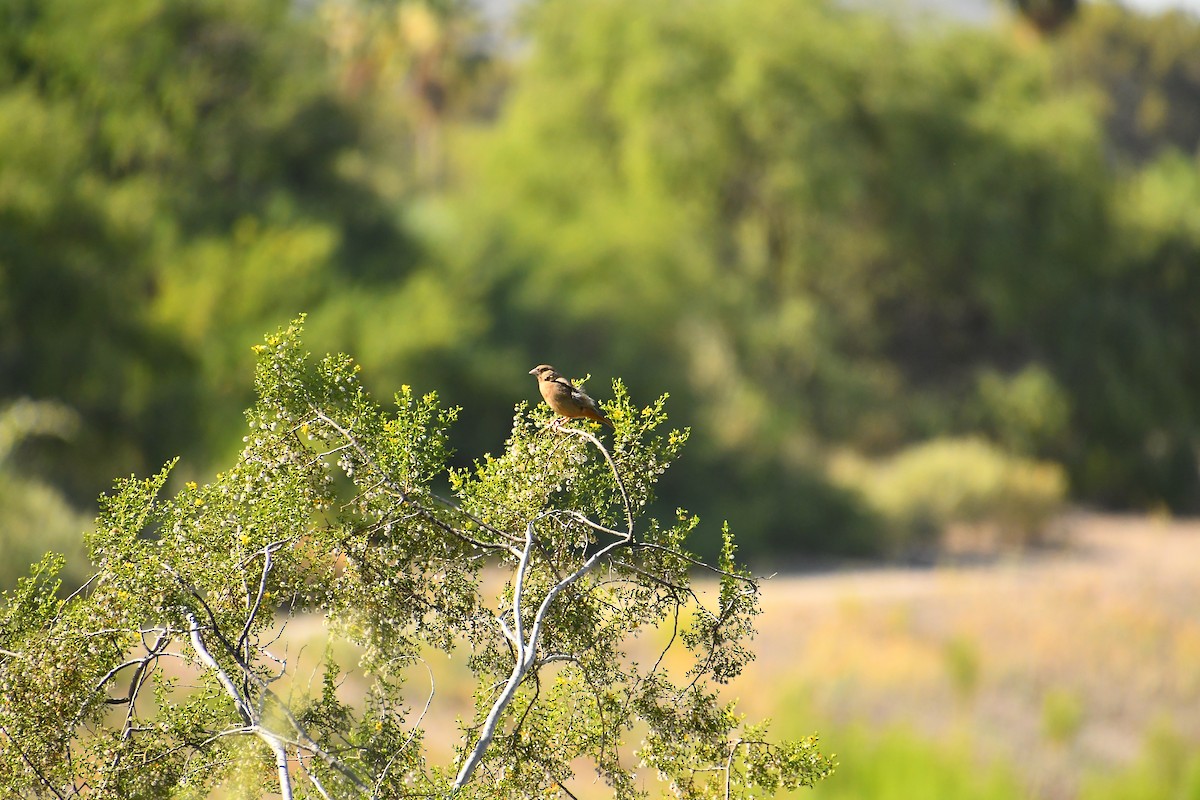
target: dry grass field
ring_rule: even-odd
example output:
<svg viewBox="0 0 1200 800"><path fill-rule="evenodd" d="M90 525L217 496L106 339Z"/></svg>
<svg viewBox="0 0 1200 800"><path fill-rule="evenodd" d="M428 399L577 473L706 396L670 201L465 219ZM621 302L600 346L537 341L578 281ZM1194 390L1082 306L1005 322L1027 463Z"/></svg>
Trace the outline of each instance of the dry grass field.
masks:
<svg viewBox="0 0 1200 800"><path fill-rule="evenodd" d="M824 723L861 724L875 730L900 725L935 740L966 741L981 760L1000 759L1015 764L1032 797L1073 798L1083 777L1125 767L1138 756L1148 733L1166 728L1195 743L1200 741L1200 523L1082 515L1063 520L1065 541L1061 548L967 566L865 569L775 578L766 584L758 645L759 659L737 691L747 712L781 719L794 712L780 700ZM841 752L843 763L854 754Z"/></svg>

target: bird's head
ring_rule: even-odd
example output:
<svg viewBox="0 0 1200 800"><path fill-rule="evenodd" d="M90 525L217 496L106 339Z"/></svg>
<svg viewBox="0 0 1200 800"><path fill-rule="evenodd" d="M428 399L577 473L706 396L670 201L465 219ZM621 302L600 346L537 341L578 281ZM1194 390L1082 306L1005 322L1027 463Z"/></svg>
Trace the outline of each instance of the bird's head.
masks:
<svg viewBox="0 0 1200 800"><path fill-rule="evenodd" d="M553 381L560 376L552 366L545 364L541 364L530 370L528 374L536 376L539 381Z"/></svg>

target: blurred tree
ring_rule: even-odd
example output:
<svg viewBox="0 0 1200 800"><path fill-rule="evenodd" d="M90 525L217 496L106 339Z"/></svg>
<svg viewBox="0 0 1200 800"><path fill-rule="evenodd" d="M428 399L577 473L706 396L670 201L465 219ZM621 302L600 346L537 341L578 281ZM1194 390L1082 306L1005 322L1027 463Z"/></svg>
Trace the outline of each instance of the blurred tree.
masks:
<svg viewBox="0 0 1200 800"><path fill-rule="evenodd" d="M1200 19L1183 11L1169 11L1156 15L1141 14L1107 3L1090 5L1069 32L1056 43L1055 55L1061 76L1070 84L1086 86L1103 98L1103 116L1113 157L1141 165L1172 149L1191 155L1200 154Z"/></svg>
<svg viewBox="0 0 1200 800"><path fill-rule="evenodd" d="M828 544L830 524L847 525L844 514L799 531L784 499L803 485L819 493L820 481L807 480L831 442L880 451L964 424L963 398L986 370L1016 371L1051 355L1061 316L1107 269L1111 182L1094 113L1085 96L1056 91L1047 51L1018 47L989 32L928 33L896 30L881 20L817 3L772 0L758 3L547 3L534 16L532 53L497 129L483 133L463 160L482 177L462 213L476 230L455 232L472 268L489 278L497 303L521 312L503 323L504 335L559 363L582 362L644 381L686 388L685 410L703 430L703 462L673 478L723 508L746 496L725 496L710 476L719 464L770 478L771 500L756 498L772 540ZM842 509L812 496L801 505Z"/></svg>
<svg viewBox="0 0 1200 800"><path fill-rule="evenodd" d="M1013 0L1017 10L1039 30L1043 33L1048 34L1055 33L1073 18L1078 10L1078 0Z"/></svg>
<svg viewBox="0 0 1200 800"><path fill-rule="evenodd" d="M71 438L78 432L78 417L71 410L51 402L37 402L21 399L0 410L0 590L10 591L46 553L52 551L64 555L65 565L61 578L66 590L73 590L83 584L90 572L82 534L90 525L90 520L77 512L55 487L28 474L18 463L19 450L29 439L45 436Z"/></svg>
<svg viewBox="0 0 1200 800"><path fill-rule="evenodd" d="M1195 264L1200 260L1200 237L1194 212L1200 194L1200 18L1177 10L1155 15L1134 13L1113 4L1092 4L1052 52L1060 79L1068 86L1084 88L1100 98L1107 156L1119 177L1112 189L1114 215L1106 237L1110 243L1104 268L1064 311L1050 341L1058 352L1059 374L1077 398L1075 480L1087 495L1116 505L1158 506L1190 511L1200 510L1197 445L1200 440L1200 416L1197 412L1200 377L1193 355L1200 342Z"/></svg>
<svg viewBox="0 0 1200 800"><path fill-rule="evenodd" d="M340 90L336 60L313 13L285 0L141 0L115 4L75 0L19 1L0 9L0 350L0 396L59 397L80 411L85 425L72 459L41 455L81 498L91 499L113 472L141 471L180 451L212 454L231 446L250 387L244 380L248 332L352 295L376 297L381 332L422 298L404 284L422 257L403 215L414 185L413 170L385 170L370 102ZM329 349L353 346L356 328L328 324ZM405 19L420 17L408 3Z"/></svg>
<svg viewBox="0 0 1200 800"><path fill-rule="evenodd" d="M497 85L487 78L492 61L484 30L470 3L463 0L327 0L318 11L343 94L373 104L372 123L388 132L394 158L392 168L406 171L408 184L425 188L442 186L447 178L444 141L448 124L487 109Z"/></svg>
<svg viewBox="0 0 1200 800"><path fill-rule="evenodd" d="M1158 23L1091 6L1060 37L1031 43L986 30L907 28L827 2L703 0L651 5L627 0L561 0L530 5L521 48L496 49L463 2L345 0L312 5L276 0L135 0L117 5L74 0L15 0L0 7L0 397L60 397L80 412L84 424L70 459L52 442L28 450L29 467L56 470L77 497L91 498L109 474L144 470L178 452L217 454L237 447L249 335L307 308L316 347L359 352L380 391L422 377L469 409L456 441L465 452L488 448L508 422L508 398L534 395L526 369L547 360L567 371L626 376L636 391L676 393L681 421L705 432L669 483L696 510L760 520L747 542L864 550L872 543L872 514L824 476L828 451L849 447L876 457L935 436L982 430L1011 451L1066 462L1080 498L1116 504L1198 505L1196 327L1196 181L1195 58L1198 22L1178 16ZM511 73L493 63L496 52L514 54Z"/></svg>

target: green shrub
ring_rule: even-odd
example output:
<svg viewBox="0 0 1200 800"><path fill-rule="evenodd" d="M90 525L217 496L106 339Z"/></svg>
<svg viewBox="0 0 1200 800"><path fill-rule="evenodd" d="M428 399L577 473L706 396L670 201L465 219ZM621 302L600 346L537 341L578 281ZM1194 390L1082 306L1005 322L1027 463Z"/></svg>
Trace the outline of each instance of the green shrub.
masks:
<svg viewBox="0 0 1200 800"><path fill-rule="evenodd" d="M1044 696L1042 704L1042 725L1045 736L1051 741L1057 744L1065 744L1075 738L1083 724L1084 716L1083 702L1077 694L1065 689L1053 689Z"/></svg>
<svg viewBox="0 0 1200 800"><path fill-rule="evenodd" d="M1147 736L1142 755L1137 763L1115 775L1095 775L1085 782L1079 796L1081 800L1193 800L1200 797L1200 748L1181 737L1171 724L1163 722L1157 725Z"/></svg>
<svg viewBox="0 0 1200 800"><path fill-rule="evenodd" d="M1038 364L1025 368L1010 377L993 370L984 370L978 375L976 388L979 420L985 430L991 431L1006 448L1021 454L1032 454L1045 451L1060 444L1068 428L1070 416L1070 403L1064 389L1051 373Z"/></svg>
<svg viewBox="0 0 1200 800"><path fill-rule="evenodd" d="M82 532L91 522L71 506L59 491L38 479L23 474L16 466L14 454L22 441L35 435L70 436L79 425L75 413L55 402L18 400L0 412L0 589L11 589L48 550L66 555L66 567L62 577L65 586L71 590L84 581L89 564L84 549Z"/></svg>
<svg viewBox="0 0 1200 800"><path fill-rule="evenodd" d="M1012 800L1026 796L1012 767L1005 764L981 765L968 746L962 743L942 744L930 741L917 734L897 727L881 734L859 727L831 731L825 726L823 736L825 743L841 754L837 771L833 775L810 790L795 793L791 796L813 800L911 800L915 798L936 798L940 800Z"/></svg>
<svg viewBox="0 0 1200 800"><path fill-rule="evenodd" d="M982 532L994 537L1000 544L1028 544L1040 540L1050 519L1061 510L1067 490L1064 471L1056 464L1016 457L979 438L935 439L909 448L885 460L871 461L852 455L843 455L832 463L832 473L840 482L859 491L886 522L894 551L902 552L936 543L951 527Z"/></svg>

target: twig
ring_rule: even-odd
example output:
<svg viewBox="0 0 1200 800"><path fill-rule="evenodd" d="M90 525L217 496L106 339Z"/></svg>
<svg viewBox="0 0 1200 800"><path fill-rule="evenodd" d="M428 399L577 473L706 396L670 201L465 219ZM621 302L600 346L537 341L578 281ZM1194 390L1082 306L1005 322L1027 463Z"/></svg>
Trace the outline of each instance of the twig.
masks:
<svg viewBox="0 0 1200 800"><path fill-rule="evenodd" d="M622 497L627 523L627 535L632 538L634 526L634 521L632 507L619 470L614 460L608 450L596 436L582 429L571 427L562 427L558 429L565 433L578 436L594 444L601 452L609 465Z"/></svg>
<svg viewBox="0 0 1200 800"><path fill-rule="evenodd" d="M262 548L258 552L263 554L264 561L256 596L247 616L243 629L237 641L236 647L240 650L247 642L250 631L260 609L266 590L268 579L272 566L272 559L274 551L284 546L288 540L274 542Z"/></svg>
<svg viewBox="0 0 1200 800"><path fill-rule="evenodd" d="M316 774L305 764L303 760L298 755L297 761L308 779L313 785L325 800L332 800L331 797Z"/></svg>

